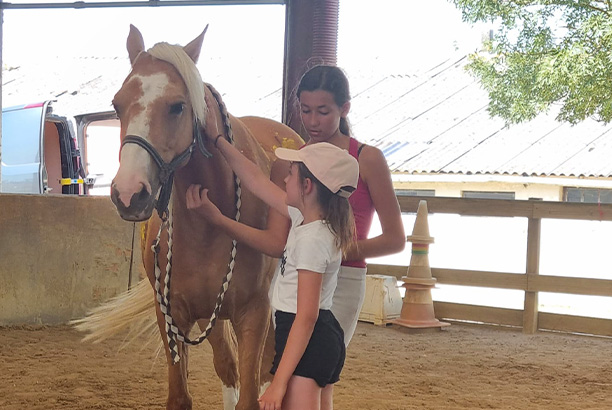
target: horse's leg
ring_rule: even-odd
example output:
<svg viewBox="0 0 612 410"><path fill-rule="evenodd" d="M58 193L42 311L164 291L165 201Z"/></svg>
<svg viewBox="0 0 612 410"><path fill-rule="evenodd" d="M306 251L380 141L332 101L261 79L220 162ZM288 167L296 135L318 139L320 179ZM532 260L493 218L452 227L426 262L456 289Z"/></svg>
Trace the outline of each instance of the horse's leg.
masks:
<svg viewBox="0 0 612 410"><path fill-rule="evenodd" d="M238 358L240 377L240 398L235 410L259 410L259 405L257 400L259 397L260 375L260 366L264 348L264 344L270 321L269 303L250 303L242 308L236 315L233 323L238 343ZM261 296L267 298L267 295Z"/></svg>
<svg viewBox="0 0 612 410"><path fill-rule="evenodd" d="M261 363L260 372L260 395L262 394L271 382L274 376L270 373L275 353L275 338L274 327L271 319L270 321L269 327L265 341L263 355Z"/></svg>
<svg viewBox="0 0 612 410"><path fill-rule="evenodd" d="M219 320L213 328L207 339L212 347L213 351L213 361L216 372L222 383L224 410L234 410L238 401L239 396L238 383L238 370L236 361L237 357L237 344L235 335L228 320ZM202 331L207 327L208 320L201 320L197 322Z"/></svg>
<svg viewBox="0 0 612 410"><path fill-rule="evenodd" d="M164 343L168 369L168 395L166 407L167 410L192 410L192 399L188 391L187 381L188 375L188 354L187 345L178 341L178 349L180 356L180 360L177 364L173 364L171 355L169 349L165 327L165 320L163 315L160 310L158 305L156 305L157 322L159 327L162 339Z"/></svg>

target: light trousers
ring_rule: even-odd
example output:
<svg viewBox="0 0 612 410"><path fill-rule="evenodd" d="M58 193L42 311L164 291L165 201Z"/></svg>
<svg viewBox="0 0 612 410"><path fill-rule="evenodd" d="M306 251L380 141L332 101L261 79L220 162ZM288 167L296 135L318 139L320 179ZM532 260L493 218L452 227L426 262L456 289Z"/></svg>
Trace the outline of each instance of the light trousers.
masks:
<svg viewBox="0 0 612 410"><path fill-rule="evenodd" d="M354 334L358 320L359 314L365 299L366 281L366 272L367 268L361 268L341 266L339 271L337 287L334 293L331 311L339 322L344 332L345 347L348 345Z"/></svg>

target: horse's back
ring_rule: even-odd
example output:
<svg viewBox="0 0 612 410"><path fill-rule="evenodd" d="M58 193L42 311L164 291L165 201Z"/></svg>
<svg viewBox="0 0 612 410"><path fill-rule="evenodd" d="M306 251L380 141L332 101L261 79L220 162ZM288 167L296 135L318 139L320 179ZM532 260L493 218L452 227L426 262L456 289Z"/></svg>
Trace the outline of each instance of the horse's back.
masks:
<svg viewBox="0 0 612 410"><path fill-rule="evenodd" d="M253 116L239 117L239 119L249 130L262 147L272 163L276 158L274 154L274 149L278 147L297 149L304 144L303 139L291 128L277 121L266 118Z"/></svg>

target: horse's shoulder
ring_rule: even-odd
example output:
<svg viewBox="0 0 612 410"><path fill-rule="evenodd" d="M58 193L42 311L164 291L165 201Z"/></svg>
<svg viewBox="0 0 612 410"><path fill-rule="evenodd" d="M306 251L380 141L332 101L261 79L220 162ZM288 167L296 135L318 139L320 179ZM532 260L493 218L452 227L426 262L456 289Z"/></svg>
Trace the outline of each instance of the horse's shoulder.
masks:
<svg viewBox="0 0 612 410"><path fill-rule="evenodd" d="M273 153L275 148L280 147L292 148L297 149L305 143L300 136L292 129L286 125L274 120L268 118L253 116L247 116L238 118L260 144L266 153L271 159L275 159Z"/></svg>

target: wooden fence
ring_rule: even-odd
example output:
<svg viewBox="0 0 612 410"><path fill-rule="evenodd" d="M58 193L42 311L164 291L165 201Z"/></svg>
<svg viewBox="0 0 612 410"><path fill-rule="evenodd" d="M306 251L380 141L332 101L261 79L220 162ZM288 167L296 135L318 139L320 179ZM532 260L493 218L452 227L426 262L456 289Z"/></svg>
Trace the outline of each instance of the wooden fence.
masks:
<svg viewBox="0 0 612 410"><path fill-rule="evenodd" d="M447 268L432 268L432 275L441 284L520 290L525 293L523 310L443 302L434 302L435 316L440 319L463 320L522 327L524 333L531 334L539 330L544 330L612 336L612 320L596 318L538 312L538 292L547 292L612 297L612 280L542 275L539 274L541 221L546 218L597 221L612 221L612 204L591 204L559 202L475 199L432 197L398 197L402 212L415 213L421 200L426 200L429 214L442 213L457 214L464 216L513 217L523 217L528 218L526 267L524 274L487 271L463 270ZM395 276L399 279L406 275L407 267L376 264L369 264L367 273ZM610 236L612 252L612 231Z"/></svg>

